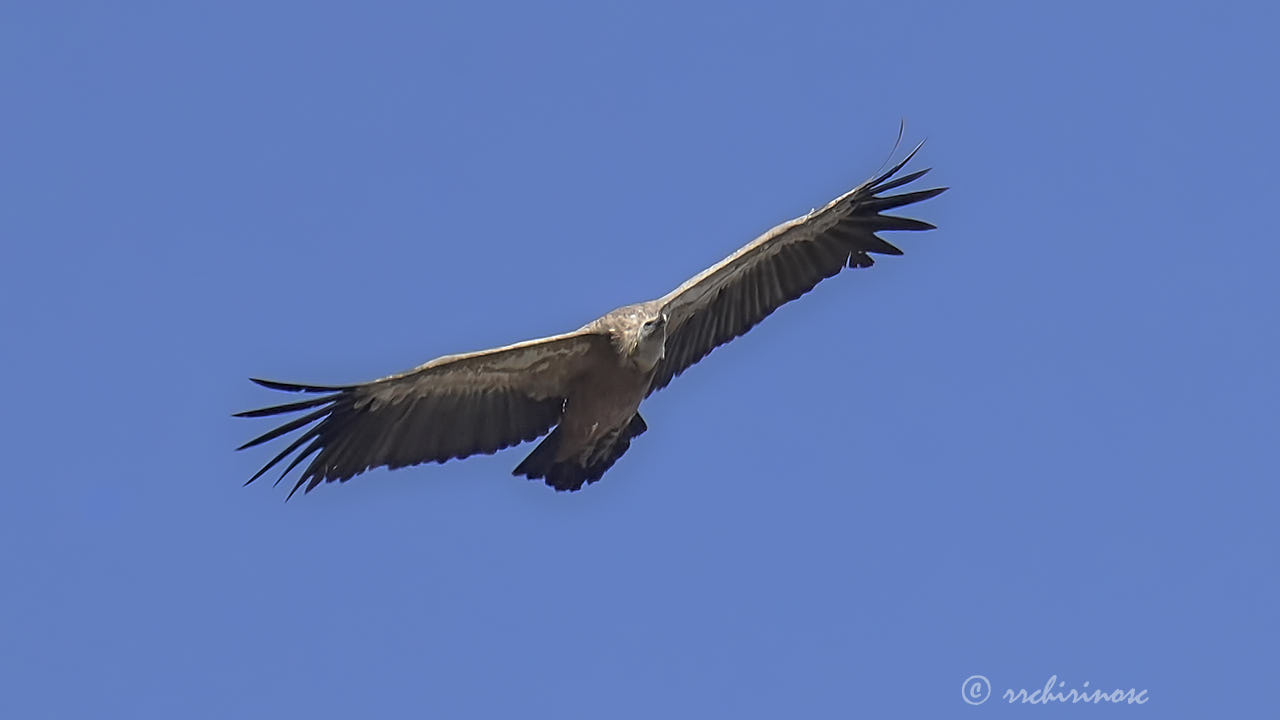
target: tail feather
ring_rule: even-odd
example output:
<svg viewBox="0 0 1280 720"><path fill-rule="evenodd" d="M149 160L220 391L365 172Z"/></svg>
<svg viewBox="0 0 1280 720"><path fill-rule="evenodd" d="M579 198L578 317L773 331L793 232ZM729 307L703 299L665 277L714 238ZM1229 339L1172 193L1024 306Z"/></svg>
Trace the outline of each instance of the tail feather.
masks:
<svg viewBox="0 0 1280 720"><path fill-rule="evenodd" d="M533 479L544 478L554 464L554 459L561 442L561 429L558 425L513 471L514 475L519 476L523 475Z"/></svg>
<svg viewBox="0 0 1280 720"><path fill-rule="evenodd" d="M594 454L585 466L574 460L556 462L555 458L563 440L558 426L513 470L513 475L526 476L531 479L543 479L545 483L559 491L575 491L590 483L597 481L628 449L632 439L646 431L648 426L637 412L626 427L613 438L609 446Z"/></svg>

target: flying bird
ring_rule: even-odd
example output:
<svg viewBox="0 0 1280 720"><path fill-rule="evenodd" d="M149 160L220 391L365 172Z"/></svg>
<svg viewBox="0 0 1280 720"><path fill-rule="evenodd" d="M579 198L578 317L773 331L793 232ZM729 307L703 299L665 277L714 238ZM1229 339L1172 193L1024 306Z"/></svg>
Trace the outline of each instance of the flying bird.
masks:
<svg viewBox="0 0 1280 720"><path fill-rule="evenodd" d="M571 332L482 351L440 357L402 373L355 385L309 385L251 379L273 390L319 394L300 401L238 413L239 418L305 413L243 444L243 450L307 427L245 483L249 484L296 452L276 482L310 457L288 497L305 487L307 493L323 482L344 481L375 467L396 468L493 452L547 435L512 473L540 480L559 491L575 491L601 478L648 427L638 412L639 404L719 346L743 334L778 308L846 268L872 267L872 254L901 255L902 251L876 235L881 231L917 231L935 228L927 222L883 213L939 195L946 187L887 194L924 176L929 169L897 175L921 147L917 145L901 162L816 210L777 226L658 299L621 307Z"/></svg>

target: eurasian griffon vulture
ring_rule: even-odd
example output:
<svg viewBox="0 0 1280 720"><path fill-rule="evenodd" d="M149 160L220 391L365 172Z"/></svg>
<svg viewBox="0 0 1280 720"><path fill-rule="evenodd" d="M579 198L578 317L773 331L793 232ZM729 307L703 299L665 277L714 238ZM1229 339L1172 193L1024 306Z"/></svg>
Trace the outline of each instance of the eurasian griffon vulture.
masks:
<svg viewBox="0 0 1280 720"><path fill-rule="evenodd" d="M239 413L239 417L262 417L297 412L305 413L244 444L240 449L256 446L296 430L308 428L249 479L250 483L296 451L279 479L312 455L289 495L305 486L307 493L325 481L344 481L373 467L395 468L492 452L551 433L514 469L514 474L542 480L557 490L576 490L599 479L627 450L632 440L648 428L638 412L640 403L717 347L746 332L774 311L845 268L870 268L873 254L901 255L901 251L876 235L880 231L933 229L927 222L882 213L937 196L945 187L885 195L923 176L928 169L896 176L919 149L919 145L901 162L818 209L770 230L661 298L619 308L575 331L478 352L439 357L409 371L361 384L334 386L305 385L254 379L257 384L276 390L320 394L301 401Z"/></svg>

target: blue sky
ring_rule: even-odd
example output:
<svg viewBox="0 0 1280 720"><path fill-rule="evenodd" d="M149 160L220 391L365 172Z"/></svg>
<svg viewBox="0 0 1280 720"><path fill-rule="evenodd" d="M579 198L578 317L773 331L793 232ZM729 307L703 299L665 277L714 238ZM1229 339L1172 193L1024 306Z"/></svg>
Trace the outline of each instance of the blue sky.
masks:
<svg viewBox="0 0 1280 720"><path fill-rule="evenodd" d="M3 717L697 717L1086 716L1088 708L964 704L961 683L982 673L996 690L1041 687L1054 674L1073 687L1146 688L1149 703L1113 711L1130 717L1255 716L1272 706L1278 597L1276 243L1276 11L1269 5L820 3L718 4L141 3L12 3L0 12L0 169L6 500L0 508L0 688ZM229 415L279 399L247 376L325 383L365 381L442 355L566 331L624 303L657 297L774 224L818 206L874 173L889 154L901 117L934 181L954 188L915 212L941 229L896 238L907 255L838 276L695 367L645 404L649 430L602 482L571 496L509 475L530 446L441 466L374 472L284 503L285 487L240 484L273 452L231 450L269 425Z"/></svg>

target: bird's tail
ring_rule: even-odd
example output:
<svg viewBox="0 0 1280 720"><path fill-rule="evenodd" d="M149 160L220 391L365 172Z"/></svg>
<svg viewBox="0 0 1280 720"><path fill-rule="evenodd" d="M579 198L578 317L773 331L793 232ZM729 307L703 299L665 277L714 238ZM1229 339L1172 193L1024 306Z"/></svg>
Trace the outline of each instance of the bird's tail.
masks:
<svg viewBox="0 0 1280 720"><path fill-rule="evenodd" d="M648 426L637 412L626 427L615 436L604 441L610 445L606 448L599 448L589 456L593 458L585 465L575 460L555 461L562 439L558 426L512 471L515 476L526 476L531 479L543 479L546 484L560 491L577 491L586 484L595 482L626 452L632 439L646 431Z"/></svg>

